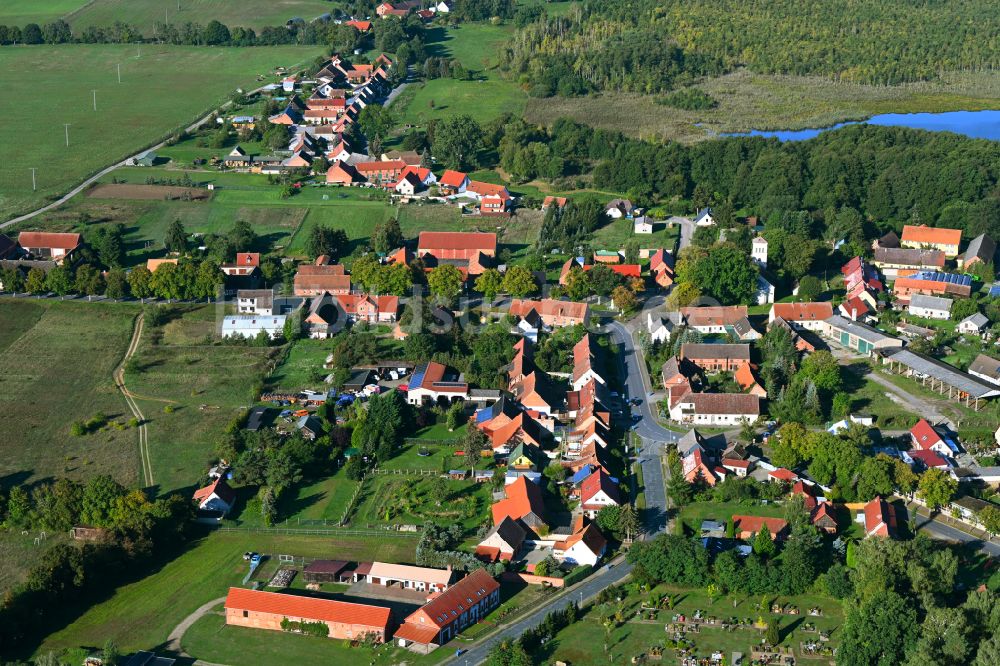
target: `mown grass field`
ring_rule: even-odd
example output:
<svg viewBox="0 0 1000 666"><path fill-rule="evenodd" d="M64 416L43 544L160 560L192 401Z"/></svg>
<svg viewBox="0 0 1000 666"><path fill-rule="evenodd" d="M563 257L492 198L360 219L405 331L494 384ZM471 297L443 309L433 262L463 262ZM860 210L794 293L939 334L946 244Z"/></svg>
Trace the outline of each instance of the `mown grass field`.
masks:
<svg viewBox="0 0 1000 666"><path fill-rule="evenodd" d="M136 430L129 428L118 430L108 427L80 437L70 436L70 424L75 421L85 421L99 412L124 424L131 416L111 377L127 349L137 308L131 305L0 299L0 418L0 483L6 486L62 475L82 480L106 472L123 483L134 484L138 479L139 457Z"/></svg>
<svg viewBox="0 0 1000 666"><path fill-rule="evenodd" d="M0 6L0 24L21 27L31 22L42 24L56 20L86 5L86 0L46 0L42 3L38 0L5 0Z"/></svg>
<svg viewBox="0 0 1000 666"><path fill-rule="evenodd" d="M236 87L253 84L258 74L269 75L277 65L290 66L309 60L319 51L310 47L276 47L244 49L144 45L138 59L138 47L118 45L67 45L0 48L0 68L5 72L0 111L7 120L0 128L0 143L5 153L0 169L0 219L37 207L48 198L64 193L89 174L132 154L222 103ZM37 168L37 192L32 192L31 167ZM70 145L66 146L63 124L69 123ZM98 112L92 106L92 90L97 90ZM116 67L121 64L122 84L117 83Z"/></svg>
<svg viewBox="0 0 1000 666"><path fill-rule="evenodd" d="M501 77L495 69L500 47L513 33L513 26L494 26L486 24L465 24L455 27L435 27L428 30L426 42L429 56L458 59L465 68L475 73L471 80L457 80L449 78L433 79L421 84L415 84L403 92L392 108L400 115L399 120L405 124L421 126L432 119L446 118L465 113L482 122L486 122L506 112L521 116L528 96L514 83Z"/></svg>
<svg viewBox="0 0 1000 666"><path fill-rule="evenodd" d="M285 554L310 558L412 562L416 539L409 537L380 538L343 536L331 537L254 534L246 532L218 532L190 544L182 553L171 553L145 577L108 592L105 599L100 600L65 626L57 627L40 648L39 653L83 645L101 645L109 638L116 640L124 652L151 648L163 643L176 625L202 604L225 595L229 587L240 584L248 569L241 553L251 550L274 556Z"/></svg>
<svg viewBox="0 0 1000 666"><path fill-rule="evenodd" d="M163 23L167 9L167 17L172 24L182 24L188 22L205 24L214 19L220 21L231 28L239 26L257 29L268 26L283 26L288 19L299 18L309 21L334 9L338 5L327 0L250 0L246 2L234 3L227 0L182 0L178 3L149 0L94 0L68 18L72 26L77 29L91 25L105 26L120 21L135 25L145 32L151 32L157 22Z"/></svg>
<svg viewBox="0 0 1000 666"><path fill-rule="evenodd" d="M549 124L563 116L599 128L618 130L630 135L648 139L672 139L684 142L703 140L724 132L741 132L753 129L797 129L828 126L847 120L860 120L875 114L890 112L902 113L994 109L1000 97L1000 75L993 73L946 73L937 81L891 87L838 83L819 77L760 75L743 71L702 82L697 86L719 101L715 110L687 111L657 104L654 96L614 93L590 97L529 99L524 116L530 123Z"/></svg>
<svg viewBox="0 0 1000 666"><path fill-rule="evenodd" d="M256 398L256 391L278 349L214 344L221 309L213 304L178 309L182 314L160 328L145 326L139 347L126 372L126 384L135 396L147 420L149 448L155 486L160 493L191 487L203 477L213 459L216 440L231 421L242 413Z"/></svg>

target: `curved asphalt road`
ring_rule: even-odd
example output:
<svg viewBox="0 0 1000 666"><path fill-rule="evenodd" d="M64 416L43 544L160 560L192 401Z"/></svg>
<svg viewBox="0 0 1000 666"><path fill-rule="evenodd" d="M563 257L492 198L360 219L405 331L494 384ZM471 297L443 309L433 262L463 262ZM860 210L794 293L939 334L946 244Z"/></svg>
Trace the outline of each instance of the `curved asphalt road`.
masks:
<svg viewBox="0 0 1000 666"><path fill-rule="evenodd" d="M605 327L622 350L619 360L626 382L626 398L641 398L641 404L632 408L632 413L641 416L633 430L642 438L643 444L638 460L642 466L645 489L646 509L643 515L646 536L651 536L667 529L667 506L661 458L664 445L676 441L679 435L662 427L657 423L647 399L650 388L641 352L636 349L630 331L622 323L612 322ZM584 581L544 601L530 614L495 633L460 655L454 655L446 663L468 666L485 663L493 646L502 641L515 639L528 629L539 625L549 613L565 608L570 602L584 603L595 597L600 591L625 579L631 572L631 566L620 558L609 567L602 568Z"/></svg>

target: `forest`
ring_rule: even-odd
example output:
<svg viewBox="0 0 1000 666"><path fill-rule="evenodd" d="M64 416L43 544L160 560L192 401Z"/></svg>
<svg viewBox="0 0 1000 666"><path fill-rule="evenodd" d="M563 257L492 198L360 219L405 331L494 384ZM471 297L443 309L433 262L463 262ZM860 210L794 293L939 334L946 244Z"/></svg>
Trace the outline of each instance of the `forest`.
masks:
<svg viewBox="0 0 1000 666"><path fill-rule="evenodd" d="M766 227L799 237L846 241L863 254L866 240L911 222L962 229L968 239L982 233L1000 236L1000 144L951 134L861 124L825 133L809 141L785 142L757 137L723 138L689 145L643 141L561 119L548 128L526 128L521 120L509 120L485 131L500 135L499 165L519 182L541 177L570 188L590 180L599 189L623 193L637 205L690 209L709 205L716 207L716 220L740 214L760 216ZM550 224L544 237L551 246L570 245L599 222L591 215L569 216L570 224ZM721 227L731 226L732 219L721 219Z"/></svg>
<svg viewBox="0 0 1000 666"><path fill-rule="evenodd" d="M667 91L692 80L744 67L758 73L824 76L836 81L888 85L933 79L946 70L990 70L1000 64L1000 42L996 38L1000 6L988 0L949 2L898 0L806 0L772 0L766 3L748 3L730 0L590 0L557 18L543 14L518 32L501 59L510 75L524 83L532 96L569 96L604 90L656 93Z"/></svg>

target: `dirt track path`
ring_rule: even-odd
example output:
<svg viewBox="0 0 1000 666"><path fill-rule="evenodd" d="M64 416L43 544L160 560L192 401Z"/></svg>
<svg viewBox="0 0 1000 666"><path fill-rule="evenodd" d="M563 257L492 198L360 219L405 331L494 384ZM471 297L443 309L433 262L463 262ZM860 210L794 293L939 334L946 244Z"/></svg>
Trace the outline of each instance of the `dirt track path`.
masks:
<svg viewBox="0 0 1000 666"><path fill-rule="evenodd" d="M189 615L176 626L169 634L165 648L169 651L182 656L191 656L184 653L181 646L181 640L188 629L199 619L207 613L214 607L224 602L227 597L220 597L204 604ZM208 663L206 662L197 662L200 663Z"/></svg>
<svg viewBox="0 0 1000 666"><path fill-rule="evenodd" d="M133 416L138 420L139 446L144 482L147 487L153 485L153 474L149 456L148 431L144 416L135 401L133 395L126 387L124 381L125 366L136 351L140 341L143 325L143 316L141 312L136 319L133 335L129 346L119 366L115 369L113 377L116 385L122 394Z"/></svg>

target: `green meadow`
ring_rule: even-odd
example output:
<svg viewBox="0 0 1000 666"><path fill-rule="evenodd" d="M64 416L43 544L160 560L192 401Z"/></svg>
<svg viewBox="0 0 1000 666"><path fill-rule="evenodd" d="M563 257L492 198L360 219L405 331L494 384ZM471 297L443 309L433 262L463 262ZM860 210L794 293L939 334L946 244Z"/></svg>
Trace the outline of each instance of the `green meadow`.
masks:
<svg viewBox="0 0 1000 666"><path fill-rule="evenodd" d="M60 45L0 48L0 68L4 73L4 93L0 97L0 112L7 119L0 127L0 143L4 148L4 158L0 167L0 219L31 210L63 194L90 174L142 150L223 103L235 88L255 84L257 75L270 76L276 66L292 66L309 60L318 52L315 47L215 48L151 45ZM32 190L32 168L36 169L37 191ZM117 67L121 65L122 83L117 82ZM69 147L66 143L65 123L69 125ZM93 109L93 93L96 89L97 111Z"/></svg>

